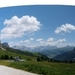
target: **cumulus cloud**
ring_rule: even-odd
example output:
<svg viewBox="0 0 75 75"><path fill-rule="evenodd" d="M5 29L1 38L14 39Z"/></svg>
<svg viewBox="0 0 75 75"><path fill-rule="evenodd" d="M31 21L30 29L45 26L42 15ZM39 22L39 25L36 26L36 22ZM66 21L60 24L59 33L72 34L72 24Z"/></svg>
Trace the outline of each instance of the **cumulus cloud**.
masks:
<svg viewBox="0 0 75 75"><path fill-rule="evenodd" d="M26 43L31 43L29 42L35 40L33 39L35 38L30 38L30 39L23 41Z"/></svg>
<svg viewBox="0 0 75 75"><path fill-rule="evenodd" d="M68 32L69 33L74 30L75 30L75 26L71 24L66 23L66 24L60 26L62 27L57 27L57 29L55 31L56 34L63 32L66 33Z"/></svg>
<svg viewBox="0 0 75 75"><path fill-rule="evenodd" d="M35 40L41 44L45 43L43 42L45 41L41 38Z"/></svg>
<svg viewBox="0 0 75 75"><path fill-rule="evenodd" d="M29 43L35 39L33 38L32 38L25 40L21 40L20 43Z"/></svg>
<svg viewBox="0 0 75 75"><path fill-rule="evenodd" d="M26 40L23 42L28 43L30 42L30 40Z"/></svg>
<svg viewBox="0 0 75 75"><path fill-rule="evenodd" d="M36 31L40 30L41 25L40 21L38 21L36 17L32 16L31 16L25 15L27 16L21 16L23 17L19 18L17 16L13 16L11 19L7 20L6 18L4 22L5 28L4 27L1 31L1 38L3 39L7 38L5 39L12 38L21 37L28 34L33 33Z"/></svg>
<svg viewBox="0 0 75 75"><path fill-rule="evenodd" d="M66 39L60 39L56 42L61 43L66 41Z"/></svg>
<svg viewBox="0 0 75 75"><path fill-rule="evenodd" d="M33 39L35 38L30 38L31 41L35 40Z"/></svg>
<svg viewBox="0 0 75 75"><path fill-rule="evenodd" d="M55 46L60 44L66 41L66 39L60 39L56 40L53 38L48 38L46 42L45 41L46 45Z"/></svg>
<svg viewBox="0 0 75 75"><path fill-rule="evenodd" d="M22 44L18 41L12 41L7 43L10 45L8 46L12 47L16 45L20 46Z"/></svg>
<svg viewBox="0 0 75 75"><path fill-rule="evenodd" d="M44 40L42 39L41 37L40 39L36 39L36 41L39 41L37 42L42 41Z"/></svg>
<svg viewBox="0 0 75 75"><path fill-rule="evenodd" d="M65 38L56 40L57 39L51 37L46 40L43 40L42 38L35 40L39 42L39 45L44 46L50 45L51 46L65 46L66 39Z"/></svg>
<svg viewBox="0 0 75 75"><path fill-rule="evenodd" d="M54 40L54 38L49 38L48 37L47 42L53 42Z"/></svg>
<svg viewBox="0 0 75 75"><path fill-rule="evenodd" d="M17 45L20 46L18 45L23 46L21 45L29 46L29 44L31 44L33 42L34 38L29 38L29 39L17 41L16 40L12 42L9 42L9 44L11 47L15 45Z"/></svg>

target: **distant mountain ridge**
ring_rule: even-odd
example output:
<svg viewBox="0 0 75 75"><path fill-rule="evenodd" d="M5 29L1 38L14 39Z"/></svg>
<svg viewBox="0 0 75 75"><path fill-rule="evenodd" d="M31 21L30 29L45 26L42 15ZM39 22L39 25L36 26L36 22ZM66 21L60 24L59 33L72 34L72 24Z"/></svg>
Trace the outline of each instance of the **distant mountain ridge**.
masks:
<svg viewBox="0 0 75 75"><path fill-rule="evenodd" d="M66 46L66 47L57 48L56 46L50 46L48 45L48 46L26 47L26 46L15 46L12 48L9 45L7 42L5 42L0 45L7 50L12 52L21 53L26 55L37 56L38 54L37 53L40 53L40 54L46 55L46 56L57 60L69 60L69 59L74 59L75 58L75 48L73 46ZM34 52L37 52L37 53ZM13 49L13 48L15 48ZM25 51L23 52L23 51ZM74 49L74 50L73 50ZM32 52L33 52L33 53ZM34 53L34 54L33 53ZM37 54L37 55L36 55Z"/></svg>
<svg viewBox="0 0 75 75"><path fill-rule="evenodd" d="M32 52L36 53L34 52L40 53L44 55L45 55L50 58L54 58L55 56L60 55L66 52L71 51L72 51L74 47L73 46L69 46L58 48L55 46L51 46L47 45L49 46L39 46L33 47L19 46L13 46L12 49L13 47L15 51L16 48L16 50L27 51ZM10 47L8 43L6 42L5 42L1 44L3 48L7 48L8 47L9 48Z"/></svg>
<svg viewBox="0 0 75 75"><path fill-rule="evenodd" d="M57 55L60 54L73 50L74 47L72 46L67 46L63 47L50 50L47 50L46 52L46 50L41 53L43 53L47 56L51 58L52 58Z"/></svg>
<svg viewBox="0 0 75 75"><path fill-rule="evenodd" d="M54 57L53 59L58 60L64 61L65 60L69 60L67 61L74 60L75 58L75 48L71 51L69 51L62 54L60 54Z"/></svg>
<svg viewBox="0 0 75 75"><path fill-rule="evenodd" d="M11 48L23 50L27 50L31 52L40 52L46 50L56 49L58 47L54 46L40 46L32 47L20 46L16 46L16 45Z"/></svg>
<svg viewBox="0 0 75 75"><path fill-rule="evenodd" d="M58 48L55 46L51 46L47 45L49 46L40 46L32 47L20 46L13 46L14 49L18 49L26 51L35 52L36 52L46 55L48 57L52 58L57 55L60 54L65 53L65 52L73 50L74 47L73 46L69 46Z"/></svg>

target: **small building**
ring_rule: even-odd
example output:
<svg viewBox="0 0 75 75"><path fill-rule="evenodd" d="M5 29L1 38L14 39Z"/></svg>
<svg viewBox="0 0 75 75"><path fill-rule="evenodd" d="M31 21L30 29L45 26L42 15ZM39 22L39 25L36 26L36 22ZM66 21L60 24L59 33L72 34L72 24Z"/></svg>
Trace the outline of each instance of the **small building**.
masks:
<svg viewBox="0 0 75 75"><path fill-rule="evenodd" d="M19 59L21 58L18 56L14 58L14 61L18 61L27 62L23 59Z"/></svg>

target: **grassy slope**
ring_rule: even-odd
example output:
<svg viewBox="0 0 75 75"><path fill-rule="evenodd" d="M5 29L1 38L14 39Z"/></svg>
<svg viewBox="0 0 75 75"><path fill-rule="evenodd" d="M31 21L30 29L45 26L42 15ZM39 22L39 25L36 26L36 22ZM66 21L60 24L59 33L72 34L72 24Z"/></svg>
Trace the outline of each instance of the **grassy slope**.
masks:
<svg viewBox="0 0 75 75"><path fill-rule="evenodd" d="M28 61L24 62L12 62L5 60L0 60L0 64L3 65L4 65L16 68L28 71L41 74L46 75L75 75L75 63L70 64L68 63L56 63L44 61L43 62L39 62L35 61L37 62L31 60L34 59L36 59L36 57L33 57L25 55L15 53L7 51L0 50L0 56L4 54L8 54L9 56L13 55L11 56L20 56L25 59ZM29 61L26 59L32 59Z"/></svg>
<svg viewBox="0 0 75 75"><path fill-rule="evenodd" d="M34 57L38 57L42 55L37 53L32 53L28 51L23 51L16 49L10 48L6 48L7 51L15 53L24 55Z"/></svg>
<svg viewBox="0 0 75 75"><path fill-rule="evenodd" d="M29 60L36 59L36 57L24 55L24 54L17 53L9 51L5 50L7 51L4 51L0 49L0 57L3 55L13 56L13 57L17 56L21 56L21 58L26 60L31 59Z"/></svg>

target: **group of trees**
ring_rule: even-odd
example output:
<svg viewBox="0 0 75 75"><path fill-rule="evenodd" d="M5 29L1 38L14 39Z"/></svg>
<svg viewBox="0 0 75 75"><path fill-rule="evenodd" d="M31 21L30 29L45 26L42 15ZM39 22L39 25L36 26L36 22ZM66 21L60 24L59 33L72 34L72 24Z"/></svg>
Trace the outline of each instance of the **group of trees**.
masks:
<svg viewBox="0 0 75 75"><path fill-rule="evenodd" d="M71 60L65 60L61 62L68 63L75 63L75 61Z"/></svg>
<svg viewBox="0 0 75 75"><path fill-rule="evenodd" d="M47 56L43 55L42 56L37 58L37 61L47 61L49 58Z"/></svg>
<svg viewBox="0 0 75 75"><path fill-rule="evenodd" d="M1 55L0 58L2 60L12 60L16 59L12 56L7 55L5 54L6 55ZM21 56L18 56L18 58L22 59Z"/></svg>
<svg viewBox="0 0 75 75"><path fill-rule="evenodd" d="M3 60L12 60L13 58L13 56L3 55L1 55L0 59Z"/></svg>

